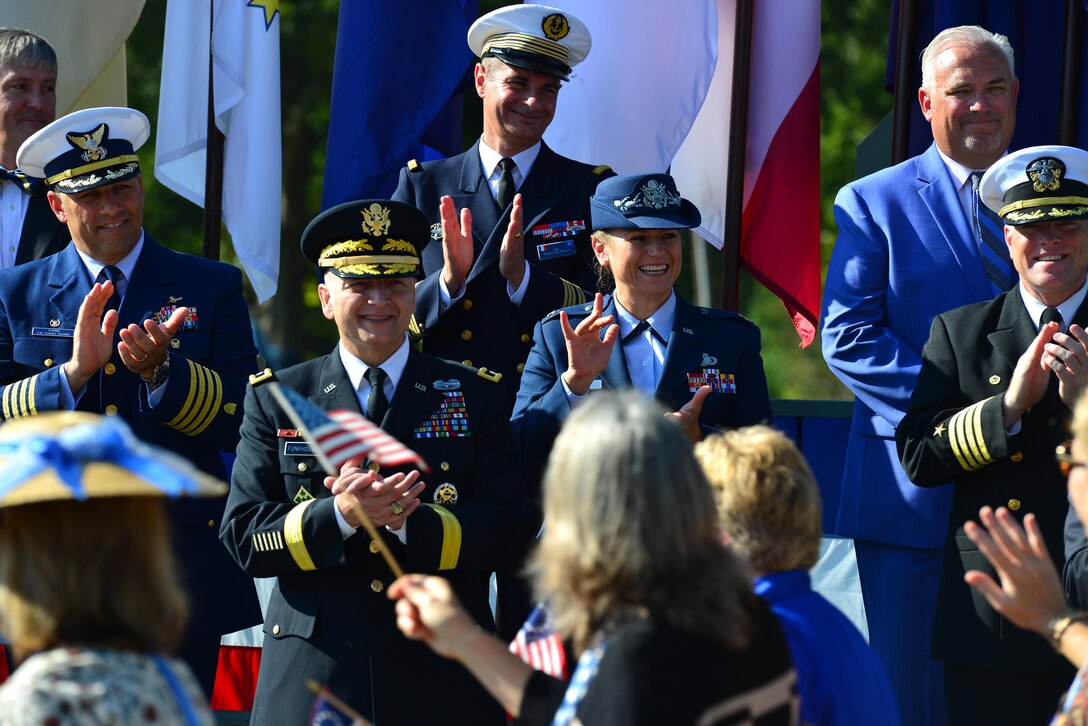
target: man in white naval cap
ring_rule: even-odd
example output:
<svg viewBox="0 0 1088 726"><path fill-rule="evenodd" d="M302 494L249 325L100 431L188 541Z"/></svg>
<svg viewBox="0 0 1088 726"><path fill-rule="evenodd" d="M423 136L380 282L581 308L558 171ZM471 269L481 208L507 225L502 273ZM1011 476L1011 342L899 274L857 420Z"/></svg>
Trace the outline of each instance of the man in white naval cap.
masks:
<svg viewBox="0 0 1088 726"><path fill-rule="evenodd" d="M72 243L55 255L0 271L0 422L54 410L78 410L120 417L144 440L177 453L214 477L228 478L219 451L233 451L238 443L246 378L256 368L256 352L238 268L165 249L143 229L143 191L138 151L151 130L145 114L129 108L92 108L66 115L30 136L19 149L16 160L25 173L45 179L52 213L67 227ZM218 659L219 636L260 622L253 585L217 540L224 499L172 502L170 509L177 550L192 611L182 652L209 696Z"/></svg>
<svg viewBox="0 0 1088 726"><path fill-rule="evenodd" d="M973 570L995 576L995 571L964 533L964 523L979 516L980 507L1005 508L1018 520L1033 512L1041 526L1046 546L1059 568L1063 562L1063 530L1067 509L1066 485L1055 459L1055 448L1067 437L1071 410L1088 383L1088 315L1086 275L1088 268L1088 151L1062 146L1036 146L1018 151L995 161L980 181L981 199L1004 222L1004 236L1019 282L992 301L959 307L936 317L922 354L922 369L907 412L895 434L905 473L919 486L938 486L953 480L953 498L933 631L933 655L945 664L946 698L950 723L1046 723L1073 673L1068 663L1036 635L1003 619L964 579Z"/></svg>

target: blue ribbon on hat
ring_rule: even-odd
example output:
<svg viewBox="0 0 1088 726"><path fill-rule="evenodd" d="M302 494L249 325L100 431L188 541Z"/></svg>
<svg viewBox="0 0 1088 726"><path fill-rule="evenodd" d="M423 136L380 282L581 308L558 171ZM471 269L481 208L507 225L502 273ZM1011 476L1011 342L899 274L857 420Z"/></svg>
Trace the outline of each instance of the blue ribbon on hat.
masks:
<svg viewBox="0 0 1088 726"><path fill-rule="evenodd" d="M85 465L92 463L110 464L130 471L171 497L197 492L197 482L190 475L164 463L158 454L134 438L128 430L117 423L105 421L96 425L83 424L62 430L54 436L36 435L0 443L0 456L9 459L0 470L0 500L25 481L49 469L55 470L59 478L72 492L75 499L84 500L88 497L81 481Z"/></svg>

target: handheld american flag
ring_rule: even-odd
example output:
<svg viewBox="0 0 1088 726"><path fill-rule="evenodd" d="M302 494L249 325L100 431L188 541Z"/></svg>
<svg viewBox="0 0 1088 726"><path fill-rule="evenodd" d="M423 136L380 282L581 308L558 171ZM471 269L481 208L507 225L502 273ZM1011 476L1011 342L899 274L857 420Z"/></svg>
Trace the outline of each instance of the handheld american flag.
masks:
<svg viewBox="0 0 1088 726"><path fill-rule="evenodd" d="M566 655L562 641L552 626L548 606L544 603L538 603L533 609L525 622L509 646L510 650L533 668L553 677L568 680L571 674L568 672Z"/></svg>
<svg viewBox="0 0 1088 726"><path fill-rule="evenodd" d="M309 443L327 473L335 476L344 464L352 458L369 456L383 466L413 464L428 473L430 468L420 456L361 415L347 410L323 411L295 391L275 382L269 382L271 393Z"/></svg>

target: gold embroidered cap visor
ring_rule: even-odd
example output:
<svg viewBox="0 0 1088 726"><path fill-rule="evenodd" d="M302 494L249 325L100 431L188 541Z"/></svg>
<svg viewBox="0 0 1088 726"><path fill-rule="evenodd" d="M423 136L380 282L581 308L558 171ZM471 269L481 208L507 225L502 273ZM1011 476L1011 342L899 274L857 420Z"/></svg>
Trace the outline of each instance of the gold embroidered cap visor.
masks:
<svg viewBox="0 0 1088 726"><path fill-rule="evenodd" d="M1013 226L1040 222L1088 219L1088 152L1074 147L1048 145L1029 147L1009 154L995 162L982 178L979 189L981 201L1000 216L1005 224Z"/></svg>
<svg viewBox="0 0 1088 726"><path fill-rule="evenodd" d="M114 107L83 109L57 120L38 131L22 144L17 154L17 164L24 173L44 179L52 190L63 193L78 193L140 175L139 157L135 153L149 137L150 125L145 115L133 109Z"/></svg>
<svg viewBox="0 0 1088 726"><path fill-rule="evenodd" d="M588 29L582 22L566 11L539 4L522 4L499 8L477 19L469 29L467 38L470 49L479 58L495 57L508 65L542 73L567 81L573 67L585 59L591 47L591 37Z"/></svg>
<svg viewBox="0 0 1088 726"><path fill-rule="evenodd" d="M344 203L319 214L307 227L302 236L301 247L304 256L318 267L321 275L326 271L347 278L418 277L421 272L421 252L431 240L429 224L424 215L411 205L384 199L368 199Z"/></svg>
<svg viewBox="0 0 1088 726"><path fill-rule="evenodd" d="M229 490L226 484L200 471L185 459L140 441L121 419L84 412L62 411L13 420L0 427L0 508L46 501L128 496L187 497L223 496Z"/></svg>

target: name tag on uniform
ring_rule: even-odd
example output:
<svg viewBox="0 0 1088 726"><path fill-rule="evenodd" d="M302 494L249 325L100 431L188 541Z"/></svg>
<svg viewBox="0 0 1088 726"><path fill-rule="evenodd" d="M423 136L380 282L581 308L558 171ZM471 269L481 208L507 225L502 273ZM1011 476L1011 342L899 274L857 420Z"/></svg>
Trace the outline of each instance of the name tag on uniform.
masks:
<svg viewBox="0 0 1088 726"><path fill-rule="evenodd" d="M32 327L31 335L37 337L74 338L74 329L65 329L45 327Z"/></svg>
<svg viewBox="0 0 1088 726"><path fill-rule="evenodd" d="M289 441L284 443L284 456L313 456L312 450L309 444L305 442Z"/></svg>
<svg viewBox="0 0 1088 726"><path fill-rule="evenodd" d="M560 241L537 245L537 250L538 258L542 261L562 257L574 255L576 250L573 238Z"/></svg>

